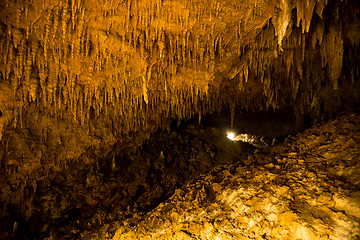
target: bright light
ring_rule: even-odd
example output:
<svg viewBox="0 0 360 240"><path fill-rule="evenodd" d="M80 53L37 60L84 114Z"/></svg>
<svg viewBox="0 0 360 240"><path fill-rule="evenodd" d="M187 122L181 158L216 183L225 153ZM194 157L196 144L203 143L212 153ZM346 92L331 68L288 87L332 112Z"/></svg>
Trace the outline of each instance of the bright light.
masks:
<svg viewBox="0 0 360 240"><path fill-rule="evenodd" d="M234 140L235 136L236 135L232 132L228 132L227 137L228 139L233 140Z"/></svg>

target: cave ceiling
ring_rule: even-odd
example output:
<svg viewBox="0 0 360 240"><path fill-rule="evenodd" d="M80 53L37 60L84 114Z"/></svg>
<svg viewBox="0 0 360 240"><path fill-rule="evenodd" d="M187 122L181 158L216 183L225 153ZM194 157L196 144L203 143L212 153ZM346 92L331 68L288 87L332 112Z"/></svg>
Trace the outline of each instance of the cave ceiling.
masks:
<svg viewBox="0 0 360 240"><path fill-rule="evenodd" d="M351 82L357 81L358 74L360 29L359 16L359 5L358 1L298 0L249 0L243 1L221 0L122 0L54 0L50 1L38 0L5 0L0 3L0 74L1 127L6 124L21 125L26 117L40 111L56 119L61 119L84 126L96 118L119 136L156 126L164 127L172 119L185 119L220 110L226 104L233 110L237 105L244 109L276 109L292 103L298 106L301 113L307 108L320 108L319 91L322 86L329 86L336 91L345 78Z"/></svg>

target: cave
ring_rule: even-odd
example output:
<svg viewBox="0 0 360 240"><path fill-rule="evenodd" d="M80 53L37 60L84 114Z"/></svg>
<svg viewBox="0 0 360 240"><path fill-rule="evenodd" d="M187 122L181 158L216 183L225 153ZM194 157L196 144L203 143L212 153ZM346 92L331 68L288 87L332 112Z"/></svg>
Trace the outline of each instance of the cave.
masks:
<svg viewBox="0 0 360 240"><path fill-rule="evenodd" d="M354 0L133 0L0 0L0 239L45 239L49 240L68 239L180 239L287 239L291 240L360 239L360 1Z"/></svg>

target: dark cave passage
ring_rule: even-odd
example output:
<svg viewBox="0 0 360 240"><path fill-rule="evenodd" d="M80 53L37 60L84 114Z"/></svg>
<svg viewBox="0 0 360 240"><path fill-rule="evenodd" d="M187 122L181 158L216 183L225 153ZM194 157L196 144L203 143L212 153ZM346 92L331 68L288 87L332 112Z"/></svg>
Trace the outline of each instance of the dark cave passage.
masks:
<svg viewBox="0 0 360 240"><path fill-rule="evenodd" d="M235 116L236 125L230 126L230 114L225 108L223 112L205 116L199 124L198 118L180 122L174 121L166 132L160 130L155 133L137 149L126 151L114 148L104 159L97 160L93 163L84 165L80 162L72 162L62 170L41 181L36 182L36 191L31 183L24 183L24 206L8 206L7 216L12 215L13 219L3 218L5 230L16 239L43 239L51 235L57 239L78 239L81 233L98 229L108 223L125 220L137 214L141 216L152 210L173 195L176 189L180 189L183 185L195 180L201 175L209 172L217 166L238 161L242 155L253 154L256 148L247 142L229 140L226 136L227 132L232 129L239 133L262 134L257 136L280 140L284 139L286 133L294 133L297 127L291 120L294 116L286 115L284 111L276 112L243 113ZM13 230L15 222L21 230L17 232Z"/></svg>
<svg viewBox="0 0 360 240"><path fill-rule="evenodd" d="M97 161L93 164L71 163L63 170L57 172L52 176L36 182L36 191L31 183L24 183L23 206L7 206L6 216L12 215L12 219L2 218L5 226L3 230L15 239L43 239L51 236L57 239L78 239L81 233L98 229L105 224L115 221L120 221L133 216L137 214L141 216L150 211L166 200L185 184L212 170L216 166L235 161L242 155L254 151L255 147L243 142L234 142L226 138L225 124L218 128L210 119L204 118L204 124L199 124L197 120L190 120L179 125L175 123L169 131L159 131L155 133L138 149L127 152L115 149L105 158ZM13 224L17 225L18 230L14 230Z"/></svg>
<svg viewBox="0 0 360 240"><path fill-rule="evenodd" d="M281 144L288 136L293 137L299 129L293 116L288 111L251 113L244 112L235 116L236 124L230 127L230 113L225 110L223 112L205 116L199 124L198 119L191 119L185 122L178 122L174 121L169 130L156 132L137 149L130 151L115 148L103 159L84 165L80 162L72 162L61 171L56 172L43 180L35 182L25 182L21 185L22 205L9 204L2 202L3 215L1 219L3 232L2 239L79 239L83 239L81 234L95 232L108 225L107 234L110 239L115 234L117 222L122 222L131 219L133 225L139 224L136 219L141 219L150 212L173 196L175 191L209 173L216 177L220 170L213 170L219 166L231 164L256 167L265 166L261 159L255 157L254 153L259 151L272 152L271 148ZM276 139L276 144L267 146L259 149L253 145L242 141L232 141L225 136L230 128L238 133L261 134L255 136ZM210 200L214 194L212 188L205 188L206 194ZM233 175L236 171L236 167L229 171Z"/></svg>

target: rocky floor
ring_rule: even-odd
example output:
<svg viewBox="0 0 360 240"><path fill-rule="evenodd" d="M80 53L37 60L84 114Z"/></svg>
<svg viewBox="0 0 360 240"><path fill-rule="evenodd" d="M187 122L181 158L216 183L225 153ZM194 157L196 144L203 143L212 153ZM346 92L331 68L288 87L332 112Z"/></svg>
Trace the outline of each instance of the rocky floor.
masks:
<svg viewBox="0 0 360 240"><path fill-rule="evenodd" d="M208 172L216 166L232 161L236 161L238 156L254 149L249 145L239 142L235 143L226 139L226 132L214 127L206 127L195 122L190 122L166 133L160 131L155 134L136 151L125 152L114 149L106 158L91 162L97 162L97 164L86 164L82 161L71 160L63 170L51 171L47 174L36 174L37 179L22 177L14 173L11 177L17 180L14 184L8 179L2 179L0 193L1 199L7 199L0 203L0 239L80 239L83 232L96 231L112 222L123 221L137 215L143 215L171 196L174 192L192 179L196 179L201 174Z"/></svg>
<svg viewBox="0 0 360 240"><path fill-rule="evenodd" d="M351 113L340 116L334 120L314 127L287 139L281 144L241 156L234 162L218 166L209 173L205 174L176 190L172 196L147 214L135 214L126 220L107 224L100 230L80 234L82 239L202 239L351 239L360 239L360 114Z"/></svg>
<svg viewBox="0 0 360 240"><path fill-rule="evenodd" d="M5 202L0 202L0 239L205 239L360 239L360 114L349 113L293 136L288 137L285 142L263 149L257 149L247 144L226 140L226 130L220 127L206 126L192 122L168 132L158 132L135 152L118 152L115 148L108 157L99 161L96 165L73 161L62 170L46 176L39 175L37 182L29 179L16 184L7 181L0 190L1 195L11 192L12 198Z"/></svg>

